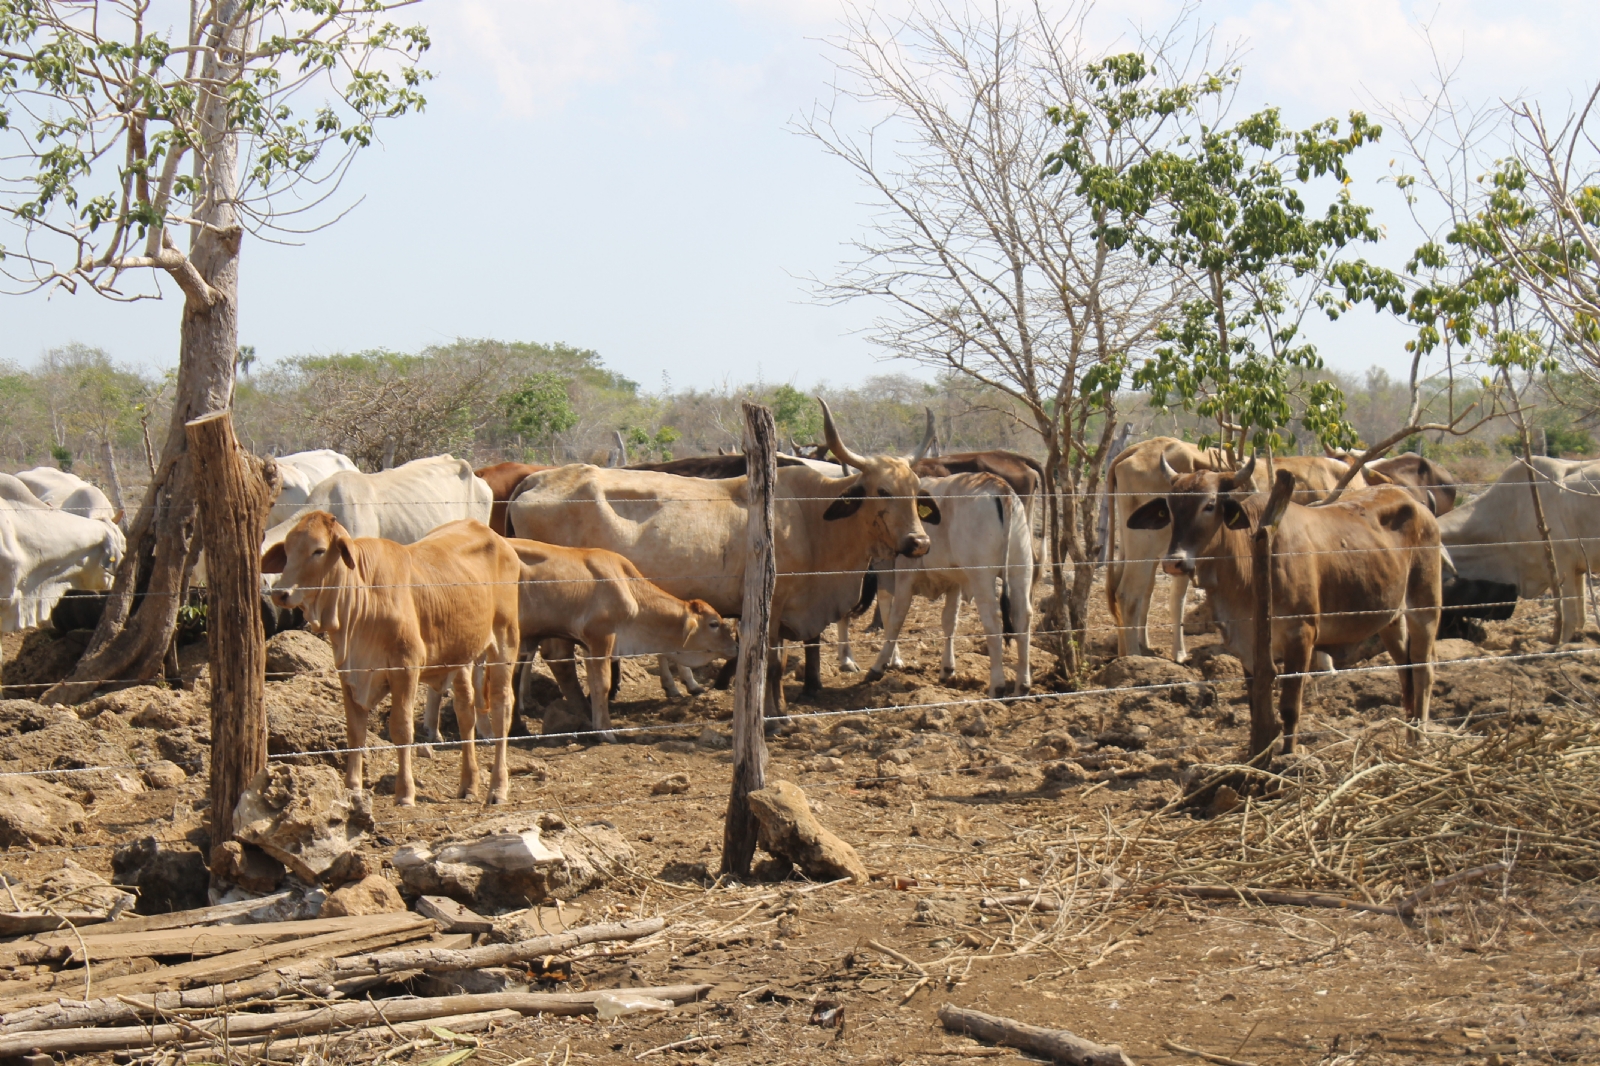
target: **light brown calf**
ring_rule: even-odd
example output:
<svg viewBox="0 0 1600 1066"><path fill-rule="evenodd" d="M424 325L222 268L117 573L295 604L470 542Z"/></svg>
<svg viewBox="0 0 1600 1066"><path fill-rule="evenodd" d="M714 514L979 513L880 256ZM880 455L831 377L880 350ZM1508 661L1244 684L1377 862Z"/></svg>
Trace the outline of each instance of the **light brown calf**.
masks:
<svg viewBox="0 0 1600 1066"><path fill-rule="evenodd" d="M564 644L545 656L554 670L562 658L571 663L572 643L584 645L592 728L608 741L610 672L612 656L669 654L734 659L738 651L736 627L703 600L681 600L643 578L638 569L622 555L603 549L568 548L525 539L510 539L509 543L521 561L520 626L522 644L530 659L534 645L549 639Z"/></svg>
<svg viewBox="0 0 1600 1066"><path fill-rule="evenodd" d="M314 511L302 516L282 541L263 556L263 573L281 573L271 598L281 607L301 607L311 631L325 633L332 643L346 710L350 751L346 760L346 784L352 791L362 788L362 757L368 716L387 694L391 700L390 729L399 764L394 796L397 807L416 804L412 768L412 707L418 682L437 690L450 683L463 747L459 798L475 794L478 772L474 735L476 703L486 703L496 744L488 801L494 805L508 800L507 731L511 702L511 679L518 643L517 583L522 565L507 541L473 518L446 523L416 543L405 545L377 538L353 538L328 512ZM485 662L484 689L474 701L473 665Z"/></svg>

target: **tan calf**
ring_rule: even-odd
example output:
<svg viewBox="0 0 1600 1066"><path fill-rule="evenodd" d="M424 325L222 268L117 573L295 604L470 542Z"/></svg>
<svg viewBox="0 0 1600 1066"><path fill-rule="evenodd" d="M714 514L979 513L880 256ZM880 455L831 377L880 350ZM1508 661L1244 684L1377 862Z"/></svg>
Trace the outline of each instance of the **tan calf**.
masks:
<svg viewBox="0 0 1600 1066"><path fill-rule="evenodd" d="M584 645L592 728L610 741L609 674L612 656L696 653L715 658L734 658L738 651L736 627L703 600L681 600L643 578L637 567L617 553L601 549L569 548L528 540L508 540L521 562L520 627L522 643L531 658L533 645L547 639L570 643L545 657L552 664L571 657L570 642Z"/></svg>
<svg viewBox="0 0 1600 1066"><path fill-rule="evenodd" d="M474 704L486 704L496 745L488 802L494 805L508 800L507 742L512 672L518 645L517 584L522 565L507 541L473 518L446 523L412 545L375 538L355 538L327 512L315 511L302 516L283 539L263 556L262 572L281 574L271 598L281 607L302 607L309 627L330 637L340 677L351 750L346 759L346 784L352 791L362 789L362 757L368 717L386 695L391 698L390 733L398 755L395 805L414 806L411 709L419 682L437 690L450 683L463 747L459 798L472 797L477 787ZM473 665L485 663L483 691L474 694Z"/></svg>

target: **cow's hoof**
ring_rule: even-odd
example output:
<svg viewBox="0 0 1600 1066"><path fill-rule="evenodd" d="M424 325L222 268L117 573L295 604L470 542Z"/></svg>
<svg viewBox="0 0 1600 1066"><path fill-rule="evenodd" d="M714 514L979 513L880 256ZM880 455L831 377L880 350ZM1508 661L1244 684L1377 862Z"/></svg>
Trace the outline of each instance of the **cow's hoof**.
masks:
<svg viewBox="0 0 1600 1066"><path fill-rule="evenodd" d="M838 667L839 672L844 673L857 673L861 672L859 666L852 660L847 660L840 663Z"/></svg>
<svg viewBox="0 0 1600 1066"><path fill-rule="evenodd" d="M435 757L435 753L430 743L424 743L417 746L416 752L417 757L422 758L431 759Z"/></svg>
<svg viewBox="0 0 1600 1066"><path fill-rule="evenodd" d="M599 743L613 744L617 743L619 739L614 731L608 729L595 731L592 735Z"/></svg>
<svg viewBox="0 0 1600 1066"><path fill-rule="evenodd" d="M863 684L870 684L882 680L886 672L875 667L867 671L861 682Z"/></svg>
<svg viewBox="0 0 1600 1066"><path fill-rule="evenodd" d="M398 808L411 808L417 806L416 796L412 796L397 796L395 800L395 806Z"/></svg>
<svg viewBox="0 0 1600 1066"><path fill-rule="evenodd" d="M501 806L509 803L509 795L505 792L494 792L489 795L485 802L485 806Z"/></svg>
<svg viewBox="0 0 1600 1066"><path fill-rule="evenodd" d="M940 677L941 684L947 684L956 678L956 672L953 670L947 671L941 670Z"/></svg>
<svg viewBox="0 0 1600 1066"><path fill-rule="evenodd" d="M1031 691L1031 683L1017 682L1014 686L1013 691L1013 695L1018 696L1027 696Z"/></svg>

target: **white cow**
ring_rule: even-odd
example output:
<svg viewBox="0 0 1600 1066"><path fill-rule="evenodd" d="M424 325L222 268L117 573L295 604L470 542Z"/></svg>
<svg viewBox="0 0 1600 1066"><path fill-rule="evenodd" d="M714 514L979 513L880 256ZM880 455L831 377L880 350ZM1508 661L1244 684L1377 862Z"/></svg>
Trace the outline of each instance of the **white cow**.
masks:
<svg viewBox="0 0 1600 1066"><path fill-rule="evenodd" d="M56 509L87 518L117 522L118 512L106 495L98 488L76 475L50 467L40 467L18 473L16 477L42 502Z"/></svg>
<svg viewBox="0 0 1600 1066"><path fill-rule="evenodd" d="M354 470L339 470L312 487L305 502L292 516L269 529L263 541L263 555L286 537L300 515L314 510L331 513L353 537L378 537L403 544L414 544L445 523L469 517L488 524L493 503L493 492L466 461L446 455L414 460L399 467L370 474ZM439 691L425 686L423 742L438 742ZM430 746L419 752L425 757L433 754ZM488 723L485 718L478 726L481 733Z"/></svg>
<svg viewBox="0 0 1600 1066"><path fill-rule="evenodd" d="M68 588L102 591L110 587L112 574L126 550L125 537L110 520L83 517L53 508L38 499L27 485L12 475L0 474L0 631L11 632L43 624Z"/></svg>
<svg viewBox="0 0 1600 1066"><path fill-rule="evenodd" d="M1493 600L1504 595L1491 589L1493 584L1515 585L1518 597L1535 597L1552 587L1529 487L1530 475L1535 480L1551 536L1557 571L1556 595L1561 607L1560 643L1571 641L1581 626L1586 576L1600 568L1600 461L1535 457L1530 464L1518 459L1482 496L1438 518L1441 536L1460 581L1476 583Z"/></svg>
<svg viewBox="0 0 1600 1066"><path fill-rule="evenodd" d="M915 594L928 599L946 598L943 614L944 645L941 676L946 682L955 674L954 635L962 596L976 602L990 652L990 695L1000 696L1006 687L1002 657L1004 636L1014 633L1018 647L1014 693L1025 694L1031 688L1030 649L1033 554L1031 528L1024 505L1004 481L991 474L960 474L920 480L921 491L937 501L938 521L924 520L932 546L921 558L896 558L892 571L881 572L880 587L893 586L893 600L886 617L883 648L866 678L871 681L881 678L887 668L900 666L897 639Z"/></svg>
<svg viewBox="0 0 1600 1066"><path fill-rule="evenodd" d="M275 526L286 521L306 504L313 489L325 479L340 471L357 471L357 465L344 455L330 449L319 449L282 456L275 459L282 478L282 489L269 514L269 525Z"/></svg>

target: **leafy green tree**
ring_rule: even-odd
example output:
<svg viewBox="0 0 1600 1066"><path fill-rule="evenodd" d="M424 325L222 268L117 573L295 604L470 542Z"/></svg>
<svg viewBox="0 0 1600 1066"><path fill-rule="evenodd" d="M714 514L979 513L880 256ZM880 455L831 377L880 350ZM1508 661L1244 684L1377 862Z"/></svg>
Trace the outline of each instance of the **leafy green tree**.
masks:
<svg viewBox="0 0 1600 1066"><path fill-rule="evenodd" d="M674 457L670 446L681 438L680 432L672 426L662 426L653 433L647 429L636 426L629 426L622 431L624 439L630 450L630 456L639 462L648 459L658 459L663 462L669 461Z"/></svg>
<svg viewBox="0 0 1600 1066"><path fill-rule="evenodd" d="M579 420L569 395L567 381L553 371L533 374L505 400L510 427L536 446L542 443L554 462L554 442L556 436L573 428Z"/></svg>
<svg viewBox="0 0 1600 1066"><path fill-rule="evenodd" d="M781 438L808 444L818 441L822 435L822 421L817 403L810 397L785 382L772 390L770 402L773 410L775 423Z"/></svg>
<svg viewBox="0 0 1600 1066"><path fill-rule="evenodd" d="M1185 277L1191 289L1176 316L1160 324L1155 354L1132 373L1133 385L1149 390L1155 406L1177 405L1212 421L1217 428L1200 442L1221 447L1236 460L1247 450L1281 451L1297 406L1303 425L1324 445L1347 447L1356 443L1342 394L1333 381L1304 375L1323 368L1317 349L1300 335L1306 313L1319 305L1335 316L1348 305L1333 285L1346 249L1381 238L1369 209L1351 200L1346 159L1358 149L1378 139L1382 130L1354 111L1346 126L1331 118L1299 131L1285 126L1276 108L1268 108L1231 125L1201 129L1116 172L1086 155L1070 137L1047 164L1076 177L1078 191L1103 210L1101 232L1111 248L1131 247L1150 266L1163 265ZM1176 112L1194 112L1202 93L1179 93L1151 84L1152 68L1143 56L1129 54L1091 65L1088 72L1100 91L1094 106L1120 124ZM1323 211L1313 213L1305 198L1310 182L1329 177L1340 189ZM1083 111L1063 108L1058 117L1069 128Z"/></svg>
<svg viewBox="0 0 1600 1066"><path fill-rule="evenodd" d="M377 122L421 108L424 73L416 62L429 43L425 30L389 21L412 0L195 0L176 24L165 7L143 0L86 4L78 0L0 0L0 156L8 161L0 208L10 230L0 237L1 271L18 288L91 292L116 301L159 298L166 282L182 294L178 379L160 463L130 529L127 557L118 571L109 606L71 680L43 694L48 703L84 698L106 678L154 676L167 651L192 554L199 471L184 460L187 421L230 407L238 348L239 259L246 236L281 227L287 211L302 232L310 211L339 190L353 154L372 143Z"/></svg>

